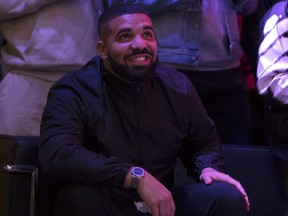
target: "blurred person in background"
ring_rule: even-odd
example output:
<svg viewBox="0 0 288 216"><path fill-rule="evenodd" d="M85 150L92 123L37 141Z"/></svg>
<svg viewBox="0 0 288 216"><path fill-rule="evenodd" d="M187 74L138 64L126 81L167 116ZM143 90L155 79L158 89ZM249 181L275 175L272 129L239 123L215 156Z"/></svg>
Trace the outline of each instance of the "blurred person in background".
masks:
<svg viewBox="0 0 288 216"><path fill-rule="evenodd" d="M259 26L261 20L265 14L275 3L281 0L260 0L256 12L250 15L242 17L241 36L241 44L244 50L246 55L247 65L249 65L249 68L250 80L254 79L252 84L256 86L257 74L256 76L257 67L259 40L260 35L259 32ZM266 146L269 145L269 122L268 111L266 106L261 97L258 93L257 88L250 89L250 97L251 107L253 126L253 141L254 145L262 145Z"/></svg>
<svg viewBox="0 0 288 216"><path fill-rule="evenodd" d="M40 126L41 116L46 100L48 91L54 82L68 72L78 69L89 61L96 53L96 43L98 39L97 30L97 22L99 15L103 9L103 5L102 1L92 0L37 0L33 1L14 0L0 1L0 34L6 42L1 47L1 61L8 66L8 72L0 84L0 134L11 135L23 135L38 136L40 132Z"/></svg>
<svg viewBox="0 0 288 216"><path fill-rule="evenodd" d="M286 212L286 216L288 216L288 1L282 1L277 3L266 13L261 22L260 26L261 32L257 73L258 79L257 84L259 93L263 98L269 108L271 144L271 151L276 161L281 179L281 184L283 188L283 195L285 199Z"/></svg>

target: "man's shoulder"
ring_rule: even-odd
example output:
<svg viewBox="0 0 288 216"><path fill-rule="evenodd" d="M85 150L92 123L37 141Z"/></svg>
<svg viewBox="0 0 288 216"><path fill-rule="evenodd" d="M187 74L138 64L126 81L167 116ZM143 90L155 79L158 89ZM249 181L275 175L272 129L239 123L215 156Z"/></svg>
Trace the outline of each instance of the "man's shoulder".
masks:
<svg viewBox="0 0 288 216"><path fill-rule="evenodd" d="M287 17L288 16L287 12L288 14L288 5L287 7L288 3L287 1L280 1L278 2L271 7L271 11L279 15L281 15L285 17Z"/></svg>
<svg viewBox="0 0 288 216"><path fill-rule="evenodd" d="M81 80L85 79L88 80L92 78L93 76L94 78L100 75L98 74L102 74L100 72L101 65L100 67L101 62L101 58L98 56L93 57L93 58L80 68L78 70L72 71L68 73L67 74L57 81L57 83L62 82L68 82L74 80Z"/></svg>
<svg viewBox="0 0 288 216"><path fill-rule="evenodd" d="M264 25L264 24L270 17L274 15L281 16L281 18L287 18L288 16L288 2L286 1L279 1L270 8L263 17L261 21L262 25Z"/></svg>
<svg viewBox="0 0 288 216"><path fill-rule="evenodd" d="M101 72L101 58L97 56L93 58L86 64L77 70L69 72L56 82L53 86L54 88L57 87L59 88L61 86L67 88L76 89L92 87L96 87L100 80L102 80L100 77L102 73Z"/></svg>
<svg viewBox="0 0 288 216"><path fill-rule="evenodd" d="M260 35L259 42L260 44L266 36L268 32L270 32L271 29L276 26L284 19L286 20L288 16L288 2L286 1L280 1L272 6L265 14L262 18L260 23L259 26L259 31Z"/></svg>

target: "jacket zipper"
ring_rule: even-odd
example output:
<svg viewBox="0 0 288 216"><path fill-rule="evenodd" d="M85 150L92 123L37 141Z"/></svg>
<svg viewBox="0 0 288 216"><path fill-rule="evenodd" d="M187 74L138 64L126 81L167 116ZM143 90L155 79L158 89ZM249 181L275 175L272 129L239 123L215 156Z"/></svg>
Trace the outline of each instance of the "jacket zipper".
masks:
<svg viewBox="0 0 288 216"><path fill-rule="evenodd" d="M136 141L137 139L138 153L139 157L138 158L138 165L141 166L142 164L142 151L141 138L140 134L141 132L140 121L138 112L136 104L136 98L138 95L140 88L141 87L137 86L133 95L132 94L132 98L133 108L135 113L136 119L136 137L137 135Z"/></svg>

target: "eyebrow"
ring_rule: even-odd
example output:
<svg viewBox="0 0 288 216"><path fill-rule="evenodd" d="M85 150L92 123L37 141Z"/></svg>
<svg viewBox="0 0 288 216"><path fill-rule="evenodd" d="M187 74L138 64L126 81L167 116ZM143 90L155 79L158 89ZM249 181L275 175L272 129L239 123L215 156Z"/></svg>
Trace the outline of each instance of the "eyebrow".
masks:
<svg viewBox="0 0 288 216"><path fill-rule="evenodd" d="M154 32L154 28L151 26L144 26L144 30L150 30Z"/></svg>
<svg viewBox="0 0 288 216"><path fill-rule="evenodd" d="M125 29L121 29L116 35L116 37L122 33L125 32L131 32L132 30L132 28L123 28ZM152 26L144 26L144 28L142 29L147 30L152 30L150 31L154 32L154 30Z"/></svg>

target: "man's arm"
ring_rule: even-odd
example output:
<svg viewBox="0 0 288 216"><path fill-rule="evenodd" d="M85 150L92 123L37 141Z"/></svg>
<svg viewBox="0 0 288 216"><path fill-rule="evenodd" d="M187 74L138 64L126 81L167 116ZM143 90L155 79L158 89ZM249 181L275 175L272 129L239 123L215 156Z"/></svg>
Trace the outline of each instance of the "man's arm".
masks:
<svg viewBox="0 0 288 216"><path fill-rule="evenodd" d="M90 111L84 111L86 108L79 95L77 90L70 86L63 84L54 88L50 91L46 106L42 116L42 120L40 136L39 158L45 172L59 182L68 183L91 184L99 184L110 187L123 187L124 180L132 165L123 162L120 158L113 156L108 156L101 152L89 150L92 147L87 144L85 135L90 128L85 127L88 125L86 113ZM100 148L96 143L92 148ZM91 138L88 141L93 142Z"/></svg>
<svg viewBox="0 0 288 216"><path fill-rule="evenodd" d="M213 181L220 181L228 183L234 186L241 192L244 197L246 201L246 208L249 212L250 205L248 197L244 189L240 183L223 172L225 170L224 166L224 162L222 157L221 144L217 135L214 123L212 121L208 116L194 88L191 86L190 90L191 94L190 104L191 116L190 118L191 124L188 137L183 147L180 151L180 156L185 165L188 169L188 173L194 174L195 180L199 180L203 182L208 185L213 183Z"/></svg>
<svg viewBox="0 0 288 216"><path fill-rule="evenodd" d="M179 150L179 156L181 160L185 166L188 170L188 174L194 177L195 180L199 180L199 177L203 169L209 167L222 171L225 169L222 154L221 144L219 138L216 133L216 129L215 124L212 120L208 115L196 91L193 86L189 80L187 80L187 85L189 89L189 98L187 106L189 107L190 113L188 117L189 119L189 123L187 132L187 136L183 144Z"/></svg>
<svg viewBox="0 0 288 216"><path fill-rule="evenodd" d="M59 1L60 0L36 0L32 1L26 0L4 0L0 1L0 21L16 18L36 12L43 7L52 3Z"/></svg>

